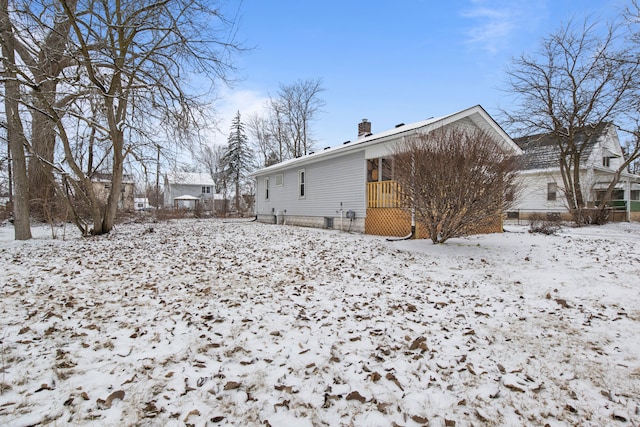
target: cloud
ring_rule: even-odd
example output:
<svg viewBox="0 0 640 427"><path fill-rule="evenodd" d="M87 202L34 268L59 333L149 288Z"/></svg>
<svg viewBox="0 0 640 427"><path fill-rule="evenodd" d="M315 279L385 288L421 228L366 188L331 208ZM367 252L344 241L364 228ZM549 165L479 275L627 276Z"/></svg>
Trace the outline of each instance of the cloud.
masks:
<svg viewBox="0 0 640 427"><path fill-rule="evenodd" d="M213 135L214 141L210 141L217 144L226 144L232 120L239 110L242 119L253 113L263 114L270 98L266 94L258 91L245 89L241 90L235 90L225 89L221 95L219 100L215 106L215 114L217 118L217 125L218 131Z"/></svg>
<svg viewBox="0 0 640 427"><path fill-rule="evenodd" d="M492 54L496 53L505 48L513 37L527 27L527 21L536 15L540 8L539 2L531 1L502 1L472 0L472 7L462 12L462 16L475 22L467 33L469 43L478 46Z"/></svg>

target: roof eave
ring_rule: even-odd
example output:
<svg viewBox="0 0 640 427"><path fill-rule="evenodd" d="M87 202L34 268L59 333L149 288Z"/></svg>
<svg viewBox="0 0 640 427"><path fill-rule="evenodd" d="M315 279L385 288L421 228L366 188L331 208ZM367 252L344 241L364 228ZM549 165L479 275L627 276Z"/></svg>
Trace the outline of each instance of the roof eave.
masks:
<svg viewBox="0 0 640 427"><path fill-rule="evenodd" d="M282 170L287 169L293 166L302 166L323 159L327 159L353 151L365 148L370 145L384 143L388 141L413 134L417 134L426 128L430 131L455 122L465 117L470 117L475 113L481 115L486 123L507 143L508 148L514 151L514 155L520 155L524 152L491 117L480 105L477 105L446 116L429 119L386 131L366 137L350 143L320 152L283 162L261 169L250 174L253 178Z"/></svg>

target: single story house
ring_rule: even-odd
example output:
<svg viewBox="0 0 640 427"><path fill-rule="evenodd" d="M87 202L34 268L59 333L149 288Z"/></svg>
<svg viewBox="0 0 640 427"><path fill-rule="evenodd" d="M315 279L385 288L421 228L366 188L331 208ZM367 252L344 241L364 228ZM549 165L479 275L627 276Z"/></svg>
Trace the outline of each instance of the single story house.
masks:
<svg viewBox="0 0 640 427"><path fill-rule="evenodd" d="M514 211L509 213L510 217L526 219L533 214L552 214L565 219L571 219L565 196L562 176L560 170L560 149L552 134L545 133L513 139L524 151L521 162L521 170L519 177L521 187L514 204ZM613 179L616 171L624 161L624 154L619 140L616 126L612 123L604 123L596 127L588 127L579 132L577 136L579 145L585 144L581 157L580 178L582 187L588 206L594 207L601 201L605 191ZM626 221L633 220L640 221L640 176L625 171L621 175L610 203L618 212L613 219Z"/></svg>
<svg viewBox="0 0 640 427"><path fill-rule="evenodd" d="M358 139L338 146L266 167L251 174L256 180L256 210L257 220L263 222L279 222L294 225L340 229L385 236L406 236L411 230L410 215L400 207L398 184L393 179L392 156L398 144L406 138L428 133L442 127L460 127L472 130L480 129L491 135L505 149L516 154L521 154L521 150L481 106L478 105L449 115L409 124L400 124L393 129L378 133L371 133L371 123L365 119L358 126ZM499 223L479 232L502 231L501 218Z"/></svg>
<svg viewBox="0 0 640 427"><path fill-rule="evenodd" d="M173 172L165 174L164 185L164 206L168 208L181 208L194 209L198 206L201 206L203 210L210 211L214 210L216 200L223 200L222 195L216 194L215 187L215 183L210 174L206 173Z"/></svg>

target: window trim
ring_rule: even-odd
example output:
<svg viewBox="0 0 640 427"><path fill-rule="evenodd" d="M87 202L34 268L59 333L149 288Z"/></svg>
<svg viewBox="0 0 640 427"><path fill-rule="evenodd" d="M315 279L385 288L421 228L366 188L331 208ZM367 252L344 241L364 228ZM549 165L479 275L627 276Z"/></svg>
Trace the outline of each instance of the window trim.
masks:
<svg viewBox="0 0 640 427"><path fill-rule="evenodd" d="M299 169L298 172L298 199L302 199L306 198L306 181L307 183L306 177L306 173L305 169Z"/></svg>

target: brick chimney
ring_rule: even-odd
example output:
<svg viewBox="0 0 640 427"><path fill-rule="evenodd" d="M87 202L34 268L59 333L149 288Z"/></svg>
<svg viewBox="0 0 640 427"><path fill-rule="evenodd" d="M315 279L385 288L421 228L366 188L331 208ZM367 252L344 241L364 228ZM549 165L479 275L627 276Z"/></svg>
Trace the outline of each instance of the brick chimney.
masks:
<svg viewBox="0 0 640 427"><path fill-rule="evenodd" d="M362 119L362 122L358 124L358 138L362 138L365 137L369 134L371 134L371 123L366 119Z"/></svg>

